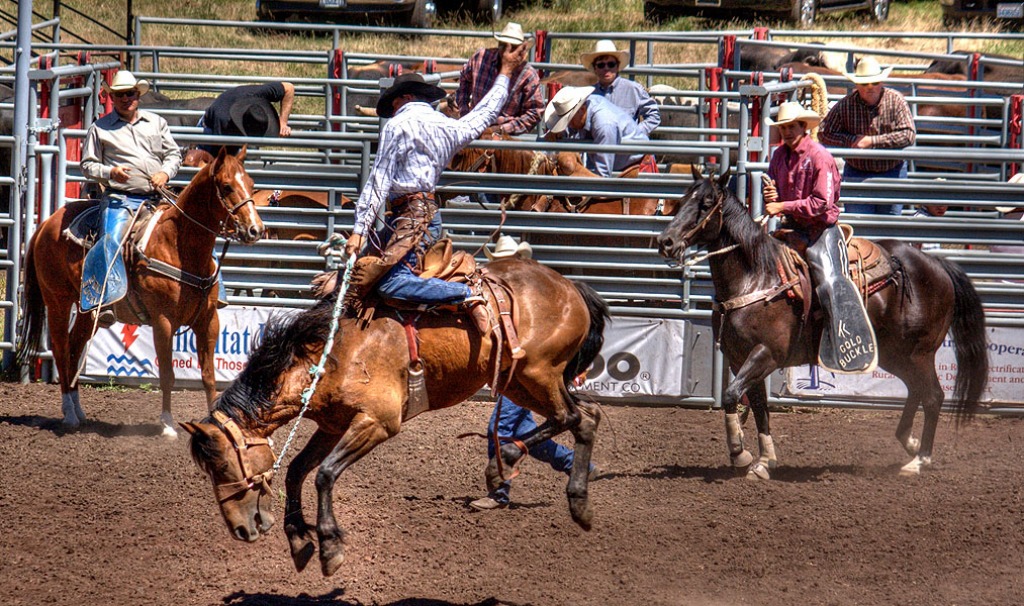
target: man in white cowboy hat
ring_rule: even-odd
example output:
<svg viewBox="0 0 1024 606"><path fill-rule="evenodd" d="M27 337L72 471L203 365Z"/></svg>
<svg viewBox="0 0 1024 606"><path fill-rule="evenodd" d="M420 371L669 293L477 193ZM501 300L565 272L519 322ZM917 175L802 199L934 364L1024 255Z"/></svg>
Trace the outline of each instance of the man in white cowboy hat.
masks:
<svg viewBox="0 0 1024 606"><path fill-rule="evenodd" d="M204 129L202 133L227 136L270 137L290 137L291 130L288 124L294 101L295 86L288 82L281 81L254 85L248 85L231 88L221 93L205 112L199 124ZM213 144L202 144L200 148L216 156L221 146ZM236 154L240 146L226 146L229 154ZM281 110L279 114L272 104L280 102Z"/></svg>
<svg viewBox="0 0 1024 606"><path fill-rule="evenodd" d="M903 95L894 89L885 87L884 82L892 72L892 66L883 69L872 56L859 59L854 73L847 73L846 77L856 85L856 89L835 104L821 124L818 135L820 141L827 146L857 149L902 149L915 143L916 131L911 111ZM848 157L845 161L843 181L859 182L869 178L907 178L907 164L905 160L891 158L877 159ZM848 213L886 214L901 215L903 205L847 204L843 210Z"/></svg>
<svg viewBox="0 0 1024 606"><path fill-rule="evenodd" d="M357 260L349 292L355 302L375 288L383 297L419 304L466 304L479 332L486 335L490 329L489 315L482 304L484 300L467 285L432 278L422 279L413 272L418 252L440 236L442 224L434 191L441 174L455 153L477 138L497 117L508 96L510 76L526 62L526 46L507 47L501 58L501 66L493 87L470 113L458 120L447 117L434 109L430 104L446 96L443 89L425 82L420 73L401 74L381 96L376 107L378 116L388 119L380 133L380 144L374 164L356 203L353 233L346 244L346 253L352 257L362 251L367 238L378 235L374 228L378 218L384 219L385 205L391 208L381 240L372 242L379 257L369 256Z"/></svg>
<svg viewBox="0 0 1024 606"><path fill-rule="evenodd" d="M87 254L83 269L80 310L84 312L107 306L121 299L127 293L127 280L120 252L121 241L133 213L144 201L158 196L157 190L177 174L182 158L179 147L173 139L166 121L159 115L139 109L139 97L150 89L147 81L136 79L130 71L119 70L109 84L104 81L101 86L111 100L114 110L96 120L88 130L82 151L81 170L86 177L105 187L100 204L100 231L96 242ZM100 319L103 325L113 321L113 313L104 313Z"/></svg>
<svg viewBox="0 0 1024 606"><path fill-rule="evenodd" d="M544 120L549 139L562 139L589 140L598 145L616 145L649 141L648 137L632 117L606 98L592 94L595 87L562 87L545 107ZM617 154L610 152L595 151L586 153L586 165L589 170L603 177L611 176L612 172L625 170L642 162L646 154Z"/></svg>
<svg viewBox="0 0 1024 606"><path fill-rule="evenodd" d="M494 456L494 431L496 422L499 437L521 440L538 427L530 411L517 405L503 394L495 404L487 429L488 460ZM529 449L528 454L538 460L549 464L555 470L568 474L572 467L574 459L574 450L549 439ZM527 241L518 243L509 235L502 235L498 240L493 253L485 246L484 251L489 260L494 261L516 257L528 259L532 257L532 249ZM507 507L510 501L511 479L503 482L486 496L471 502L469 507L481 511L486 511ZM601 473L595 465L591 464L590 471L590 480L596 479Z"/></svg>
<svg viewBox="0 0 1024 606"><path fill-rule="evenodd" d="M766 215L783 215L783 227L792 231L794 236L806 247L806 259L810 267L816 294L826 319L819 347L819 363L830 370L843 373L865 372L873 368L877 362L874 334L856 288L846 275L847 269L846 245L838 225L840 180L835 160L828 150L808 136L808 130L819 123L820 118L816 112L804 108L797 102L785 102L780 107L775 121L769 121L770 126L776 127L784 144L777 148L770 161L767 175L771 180L763 189Z"/></svg>
<svg viewBox="0 0 1024 606"><path fill-rule="evenodd" d="M455 100L460 116L465 116L480 102L491 88L500 70L501 58L507 48L515 49L525 44L527 40L519 23L509 22L501 32L493 34L498 43L496 48L480 49L473 54L460 73L459 86L455 94ZM544 105L539 75L531 65L525 63L510 75L509 95L496 120L496 125L504 134L517 135L531 131L539 121Z"/></svg>
<svg viewBox="0 0 1024 606"><path fill-rule="evenodd" d="M629 62L630 54L628 50L618 50L612 40L603 39L596 42L594 50L580 55L580 63L597 77L597 83L593 94L602 96L612 102L639 123L641 131L648 135L660 125L661 118L657 103L643 86L636 82L619 76L620 69Z"/></svg>

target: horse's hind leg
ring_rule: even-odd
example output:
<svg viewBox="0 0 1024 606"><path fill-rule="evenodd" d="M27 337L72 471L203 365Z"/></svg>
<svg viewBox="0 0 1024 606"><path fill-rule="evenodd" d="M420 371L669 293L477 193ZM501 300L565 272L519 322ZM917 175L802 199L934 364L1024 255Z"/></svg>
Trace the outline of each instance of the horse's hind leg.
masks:
<svg viewBox="0 0 1024 606"><path fill-rule="evenodd" d="M913 365L909 371L900 375L907 387L908 395L897 429L896 436L909 454L915 458L900 469L900 475L907 476L918 475L923 467L932 464L931 456L944 394L934 369L934 355L928 355L928 360L922 361L916 357L912 358ZM913 421L919 404L923 410L924 421L919 444L912 435Z"/></svg>
<svg viewBox="0 0 1024 606"><path fill-rule="evenodd" d="M70 305L65 308L51 307L48 325L51 337L51 347L58 373L62 396L62 425L67 429L76 429L87 420L80 403L77 380L78 368L91 335L92 326L88 320L89 316L76 316L74 323L69 325L71 309Z"/></svg>
<svg viewBox="0 0 1024 606"><path fill-rule="evenodd" d="M311 528L305 520L302 509L302 484L310 471L320 464L341 438L341 434L330 434L318 429L304 447L289 464L285 482L286 490L286 499L284 529L289 542L292 558L297 571L302 571L314 554L315 548Z"/></svg>
<svg viewBox="0 0 1024 606"><path fill-rule="evenodd" d="M344 560L343 545L343 533L337 524L334 514L332 497L333 487L341 473L380 443L397 433L400 421L396 417L393 427L362 412L357 414L337 444L322 463L316 475L316 486L318 494L318 507L317 532L320 544L320 560L323 576L330 576L340 567Z"/></svg>
<svg viewBox="0 0 1024 606"><path fill-rule="evenodd" d="M754 480L761 479L765 480L770 479L770 471L777 466L777 459L770 430L770 416L767 404L767 390L763 380L754 384L747 392L751 409L753 413L758 432L759 457L748 469L746 478Z"/></svg>
<svg viewBox="0 0 1024 606"><path fill-rule="evenodd" d="M586 531L591 529L593 513L589 502L588 489L591 456L601 415L598 406L588 402L579 402L580 416L580 421L572 430L575 439L573 464L566 490L571 514L575 522Z"/></svg>

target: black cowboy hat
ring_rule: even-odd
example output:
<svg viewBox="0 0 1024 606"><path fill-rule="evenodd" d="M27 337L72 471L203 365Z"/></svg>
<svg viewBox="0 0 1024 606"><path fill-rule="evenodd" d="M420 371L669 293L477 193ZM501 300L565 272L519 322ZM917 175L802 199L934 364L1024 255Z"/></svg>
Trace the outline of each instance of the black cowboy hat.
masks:
<svg viewBox="0 0 1024 606"><path fill-rule="evenodd" d="M394 116L393 102L397 97L408 94L433 102L444 98L448 94L439 87L426 83L422 75L415 73L408 73L397 76L392 85L382 93L376 107L377 115L384 118L390 118Z"/></svg>
<svg viewBox="0 0 1024 606"><path fill-rule="evenodd" d="M241 97L231 105L229 112L232 124L238 130L241 135L256 137L277 137L280 132L280 126L279 117L276 110L270 102L260 97Z"/></svg>

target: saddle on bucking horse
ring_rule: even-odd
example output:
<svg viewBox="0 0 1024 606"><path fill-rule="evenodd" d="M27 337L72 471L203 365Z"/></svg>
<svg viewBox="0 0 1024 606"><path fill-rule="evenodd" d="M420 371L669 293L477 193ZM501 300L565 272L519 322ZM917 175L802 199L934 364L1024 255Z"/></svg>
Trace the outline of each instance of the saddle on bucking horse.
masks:
<svg viewBox="0 0 1024 606"><path fill-rule="evenodd" d="M818 361L820 366L837 373L859 373L872 371L877 363L877 351L874 333L865 308L865 303L870 295L896 281L894 261L889 253L869 240L852 237L852 227L841 224L835 234L841 233L843 242L822 242L832 260L834 271L826 271L825 284L815 284L813 295L810 291L811 273L806 260L807 244L803 237L792 231L784 229L777 230L773 235L787 244L787 254L781 257L779 263L779 275L787 296L803 305L805 322L808 318L813 296L817 296L826 316L818 351ZM825 240L829 234L827 230L818 241Z"/></svg>

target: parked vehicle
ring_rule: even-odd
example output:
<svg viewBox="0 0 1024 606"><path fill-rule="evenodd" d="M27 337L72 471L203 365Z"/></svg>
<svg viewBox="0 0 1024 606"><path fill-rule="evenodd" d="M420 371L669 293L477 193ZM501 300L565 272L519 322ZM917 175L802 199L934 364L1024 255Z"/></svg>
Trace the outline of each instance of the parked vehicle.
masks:
<svg viewBox="0 0 1024 606"><path fill-rule="evenodd" d="M873 19L880 22L888 19L890 0L644 0L645 19L656 22L674 15L697 16L695 15L732 17L751 12L785 14L793 21L801 25L808 26L814 23L816 16L820 13L863 10L869 11Z"/></svg>
<svg viewBox="0 0 1024 606"><path fill-rule="evenodd" d="M433 26L437 10L434 0L256 0L256 8L257 18L262 21L285 21L291 19L304 19L316 22L361 22L385 20L412 27L429 28Z"/></svg>
<svg viewBox="0 0 1024 606"><path fill-rule="evenodd" d="M945 24L953 25L963 21L988 19L1002 22L1006 24L1014 24L1019 28L1024 22L1024 2L1008 2L1004 0L939 0L942 7L943 20Z"/></svg>

